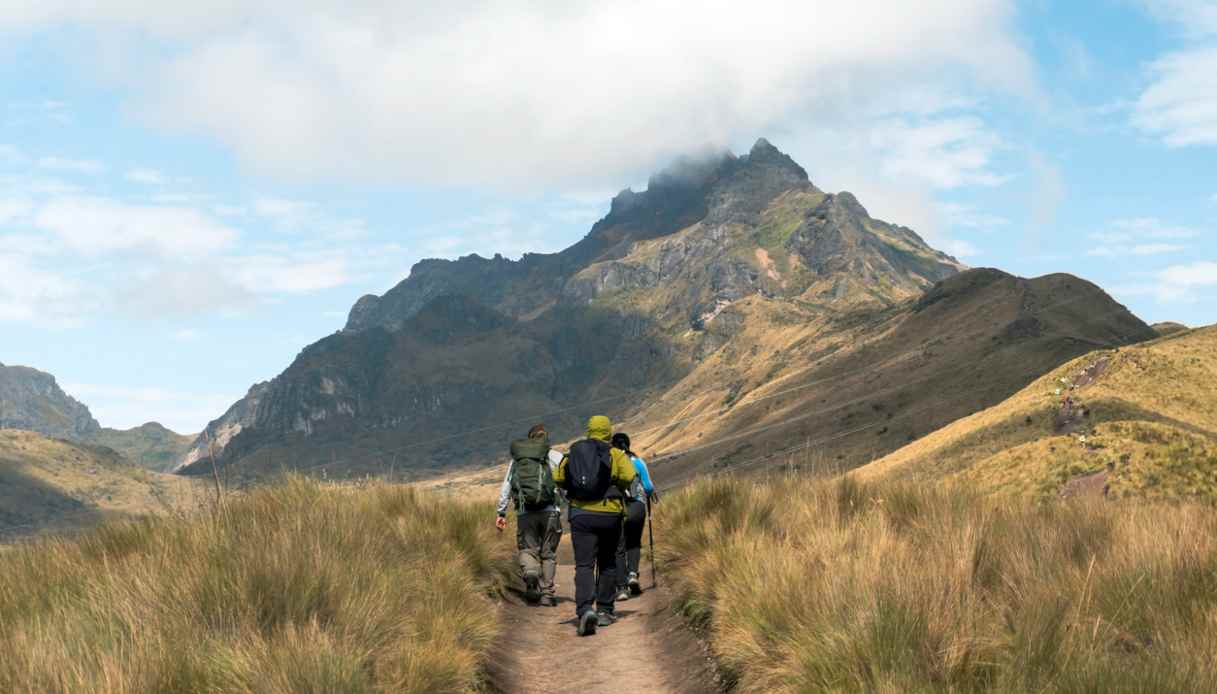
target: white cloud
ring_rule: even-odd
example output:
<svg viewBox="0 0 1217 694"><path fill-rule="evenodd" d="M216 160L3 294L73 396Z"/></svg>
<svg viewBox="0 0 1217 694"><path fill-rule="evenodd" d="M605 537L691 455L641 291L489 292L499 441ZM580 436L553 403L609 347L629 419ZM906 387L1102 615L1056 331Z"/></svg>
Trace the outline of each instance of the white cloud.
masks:
<svg viewBox="0 0 1217 694"><path fill-rule="evenodd" d="M1200 231L1189 227L1178 226L1167 224L1155 218L1137 218L1116 220L1108 224L1108 230L1091 233L1090 238L1104 243L1125 244L1140 240L1184 240L1196 238L1200 235Z"/></svg>
<svg viewBox="0 0 1217 694"><path fill-rule="evenodd" d="M142 168L135 168L124 174L127 181L144 185L159 186L167 185L168 181L164 174L154 169Z"/></svg>
<svg viewBox="0 0 1217 694"><path fill-rule="evenodd" d="M1134 107L1133 124L1147 133L1159 137L1169 146L1178 147L1192 145L1217 145L1217 45L1203 45L1165 55L1150 66L1152 82L1139 97Z"/></svg>
<svg viewBox="0 0 1217 694"><path fill-rule="evenodd" d="M1141 4L1160 20L1174 24L1191 36L1200 36L1217 34L1217 4L1209 0L1141 0Z"/></svg>
<svg viewBox="0 0 1217 694"><path fill-rule="evenodd" d="M1118 295L1135 296L1152 296L1160 302L1192 302L1200 299L1200 293L1217 288L1217 262L1209 261L1197 261L1189 263L1173 265L1153 273L1150 281L1116 287L1112 290Z"/></svg>
<svg viewBox="0 0 1217 694"><path fill-rule="evenodd" d="M6 199L0 198L0 226L13 221L27 217L33 208L33 204L29 199L21 198L10 198Z"/></svg>
<svg viewBox="0 0 1217 694"><path fill-rule="evenodd" d="M1049 226L1055 222L1057 213L1067 196L1067 189L1063 175L1058 167L1041 154L1033 151L1029 157L1029 162L1034 179L1030 209L1032 223L1037 227Z"/></svg>
<svg viewBox="0 0 1217 694"><path fill-rule="evenodd" d="M65 327L77 323L80 316L96 308L96 300L78 281L36 263L31 256L14 253L10 235L0 235L0 293L0 321L19 321L54 327Z"/></svg>
<svg viewBox="0 0 1217 694"><path fill-rule="evenodd" d="M280 229L289 230L294 230L317 220L319 207L315 202L294 200L279 198L260 198L254 201L252 208L255 215L270 221Z"/></svg>
<svg viewBox="0 0 1217 694"><path fill-rule="evenodd" d="M982 255L981 250L974 244L966 240L958 239L948 239L941 243L939 250L957 258L965 258L974 257Z"/></svg>
<svg viewBox="0 0 1217 694"><path fill-rule="evenodd" d="M937 207L946 226L973 229L984 231L990 231L998 227L1005 227L1011 224L1010 220L1004 217L986 212L970 205L951 203L939 203Z"/></svg>
<svg viewBox="0 0 1217 694"><path fill-rule="evenodd" d="M137 205L100 197L72 196L51 199L36 212L33 221L34 226L55 235L74 251L93 254L123 251L138 251L153 252L169 256L189 256L216 252L232 245L237 237L237 232L195 209L180 207Z"/></svg>
<svg viewBox="0 0 1217 694"><path fill-rule="evenodd" d="M913 122L901 119L891 119L875 124L871 130L872 147L880 153L880 167L883 174L892 179L908 178L922 181L934 188L949 189L967 185L993 186L1004 182L1007 178L991 171L992 155L1001 145L1000 139L977 117L944 117Z"/></svg>
<svg viewBox="0 0 1217 694"><path fill-rule="evenodd" d="M147 424L148 411L155 410L156 421L178 433L194 433L201 422L209 421L240 397L242 393L213 393L181 391L155 387L91 383L63 383L63 389L89 406L90 410L103 426L125 429Z"/></svg>
<svg viewBox="0 0 1217 694"><path fill-rule="evenodd" d="M1030 61L1016 37L1014 1L892 3L878 0L831 4L770 0L701 3L695 11L676 1L489 3L466 0L443 4L365 0L353 6L333 1L247 3L213 0L182 7L143 2L81 4L70 0L24 0L0 19L16 30L67 22L164 41L145 51L128 41L130 68L116 70L153 120L170 128L204 132L230 145L247 163L287 176L440 184L581 188L629 179L682 152L834 120L890 102L893 94L943 93L940 103L967 103L972 92L1038 96ZM975 152L958 152L967 167Z"/></svg>
<svg viewBox="0 0 1217 694"><path fill-rule="evenodd" d="M24 153L18 148L14 146L5 144L0 144L0 164L9 165L14 165L24 163L25 159Z"/></svg>
<svg viewBox="0 0 1217 694"><path fill-rule="evenodd" d="M335 253L332 257L294 257L278 255L246 256L232 259L227 262L224 272L232 277L239 286L253 294L289 294L306 293L340 286L347 283L350 277L347 259Z"/></svg>
<svg viewBox="0 0 1217 694"><path fill-rule="evenodd" d="M1187 288L1217 286L1217 262L1199 261L1188 264L1168 267L1159 274L1159 278L1164 282L1175 286Z"/></svg>
<svg viewBox="0 0 1217 694"><path fill-rule="evenodd" d="M202 336L198 330L189 328L185 329L180 329L173 332L172 336L174 340L182 342L191 342L198 341Z"/></svg>
<svg viewBox="0 0 1217 694"><path fill-rule="evenodd" d="M1143 244L1120 244L1104 246L1088 250L1087 255L1099 257L1116 257L1145 256L1175 253L1186 250L1186 246L1176 244L1156 243L1145 243Z"/></svg>
<svg viewBox="0 0 1217 694"><path fill-rule="evenodd" d="M38 159L37 163L40 168L57 172L94 175L102 172L106 169L102 163L94 160L83 160L49 156L45 156Z"/></svg>

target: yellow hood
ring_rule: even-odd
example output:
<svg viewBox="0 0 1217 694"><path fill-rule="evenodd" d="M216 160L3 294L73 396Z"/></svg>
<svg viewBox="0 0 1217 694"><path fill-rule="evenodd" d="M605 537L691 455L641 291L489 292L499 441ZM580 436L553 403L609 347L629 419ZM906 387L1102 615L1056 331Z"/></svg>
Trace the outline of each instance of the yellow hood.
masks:
<svg viewBox="0 0 1217 694"><path fill-rule="evenodd" d="M588 438L609 442L612 436L612 424L609 418L605 416L599 415L589 418L587 425L587 434Z"/></svg>

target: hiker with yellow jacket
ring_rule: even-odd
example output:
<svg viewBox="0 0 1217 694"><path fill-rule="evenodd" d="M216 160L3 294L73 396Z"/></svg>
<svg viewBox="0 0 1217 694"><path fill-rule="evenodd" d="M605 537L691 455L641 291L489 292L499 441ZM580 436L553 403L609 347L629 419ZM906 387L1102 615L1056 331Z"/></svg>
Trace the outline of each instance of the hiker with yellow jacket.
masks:
<svg viewBox="0 0 1217 694"><path fill-rule="evenodd" d="M576 567L575 580L576 615L578 622L577 633L581 636L593 635L598 627L612 625L616 592L616 552L621 532L625 497L636 474L634 466L625 452L609 445L613 433L611 421L606 416L593 416L588 421L587 438L573 444L554 475L555 483L566 491L569 503L568 516Z"/></svg>

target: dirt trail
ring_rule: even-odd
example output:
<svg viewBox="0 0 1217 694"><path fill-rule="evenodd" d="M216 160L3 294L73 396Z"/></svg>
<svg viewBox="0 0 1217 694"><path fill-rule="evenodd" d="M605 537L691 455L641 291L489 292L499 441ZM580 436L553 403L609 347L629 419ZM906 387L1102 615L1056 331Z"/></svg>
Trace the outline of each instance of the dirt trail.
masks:
<svg viewBox="0 0 1217 694"><path fill-rule="evenodd" d="M556 581L559 605L552 608L530 606L513 599L505 606L503 644L504 657L490 673L494 685L505 694L601 694L651 693L658 694L689 694L721 691L714 679L709 659L696 639L667 608L667 593L651 588L650 565L643 566L645 594L616 605L617 622L588 637L578 637L575 632L574 603L574 569L566 535L559 550L559 564Z"/></svg>

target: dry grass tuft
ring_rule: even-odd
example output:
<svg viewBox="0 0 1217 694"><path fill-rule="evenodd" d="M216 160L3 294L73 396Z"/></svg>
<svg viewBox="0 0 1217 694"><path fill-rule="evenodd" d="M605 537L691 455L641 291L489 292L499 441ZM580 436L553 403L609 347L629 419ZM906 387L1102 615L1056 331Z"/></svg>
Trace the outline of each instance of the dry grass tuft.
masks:
<svg viewBox="0 0 1217 694"><path fill-rule="evenodd" d="M481 661L496 633L495 607L488 595L501 581L507 546L486 529L490 510L398 486L375 484L359 489L328 487L299 478L286 478L282 483L250 492L213 517L149 519L105 525L74 540L51 539L13 549L0 557L0 691L71 692L453 692L474 688Z"/></svg>
<svg viewBox="0 0 1217 694"><path fill-rule="evenodd" d="M1036 505L1011 505L1008 498L983 497L962 489L901 484L866 485L851 478L816 481L794 478L759 483L725 479L703 481L666 500L662 514L663 566L676 585L685 614L707 626L712 649L742 692L873 691L996 691L1019 692L1217 691L1217 511L1208 505L1078 500Z"/></svg>

